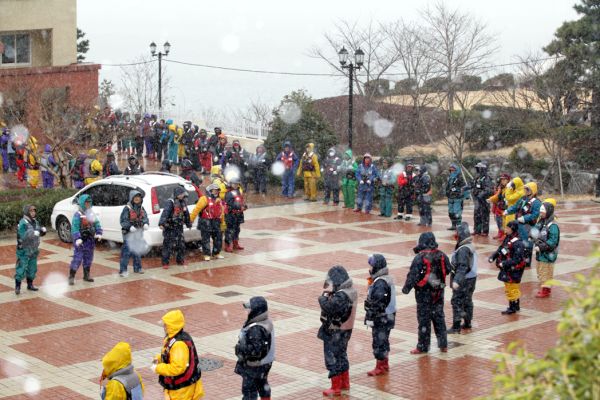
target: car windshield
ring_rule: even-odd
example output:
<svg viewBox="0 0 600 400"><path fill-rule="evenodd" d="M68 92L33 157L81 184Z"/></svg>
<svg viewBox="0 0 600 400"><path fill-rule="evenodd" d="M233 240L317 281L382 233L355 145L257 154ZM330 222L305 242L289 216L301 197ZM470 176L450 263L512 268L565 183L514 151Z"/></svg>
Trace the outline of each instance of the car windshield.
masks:
<svg viewBox="0 0 600 400"><path fill-rule="evenodd" d="M177 184L168 184L166 185L157 186L156 189L157 194L159 203L162 210L167 202L173 196L173 192L175 188L183 185ZM198 200L198 195L195 190L186 190L190 196L187 199L188 205L194 205Z"/></svg>

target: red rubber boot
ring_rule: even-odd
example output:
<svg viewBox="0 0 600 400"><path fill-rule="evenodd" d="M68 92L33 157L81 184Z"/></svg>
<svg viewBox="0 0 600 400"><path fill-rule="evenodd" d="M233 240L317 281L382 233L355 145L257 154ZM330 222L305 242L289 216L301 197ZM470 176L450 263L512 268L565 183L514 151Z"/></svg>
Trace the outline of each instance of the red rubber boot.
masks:
<svg viewBox="0 0 600 400"><path fill-rule="evenodd" d="M386 371L384 367L384 361L386 360L376 360L376 365L374 369L368 372L367 373L368 376L377 376L382 375L386 373Z"/></svg>
<svg viewBox="0 0 600 400"><path fill-rule="evenodd" d="M331 378L331 388L323 391L323 396L330 397L335 396L339 396L342 394L341 393L342 374L335 376Z"/></svg>

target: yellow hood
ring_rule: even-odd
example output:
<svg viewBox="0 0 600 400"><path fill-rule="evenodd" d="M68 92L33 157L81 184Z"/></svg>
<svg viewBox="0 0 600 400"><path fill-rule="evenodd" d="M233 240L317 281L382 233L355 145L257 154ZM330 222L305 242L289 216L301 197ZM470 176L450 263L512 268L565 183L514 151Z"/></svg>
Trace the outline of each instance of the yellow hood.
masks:
<svg viewBox="0 0 600 400"><path fill-rule="evenodd" d="M130 345L125 342L118 342L102 359L102 364L105 376L110 376L115 372L126 367L131 364L132 360L131 351Z"/></svg>
<svg viewBox="0 0 600 400"><path fill-rule="evenodd" d="M174 337L178 332L182 330L185 324L184 314L178 309L176 310L170 311L163 316L162 320L166 329L169 338Z"/></svg>
<svg viewBox="0 0 600 400"><path fill-rule="evenodd" d="M92 157L96 157L97 156L98 150L96 149L90 149L88 152L88 156Z"/></svg>
<svg viewBox="0 0 600 400"><path fill-rule="evenodd" d="M517 191L521 190L523 186L523 182L521 178L520 177L516 177L512 179L515 187L515 191Z"/></svg>
<svg viewBox="0 0 600 400"><path fill-rule="evenodd" d="M309 152L313 152L314 151L314 147L315 147L314 143L308 143L306 147Z"/></svg>
<svg viewBox="0 0 600 400"><path fill-rule="evenodd" d="M536 196L538 191L537 183L533 182L530 182L525 185L526 188L529 188L533 195L534 196Z"/></svg>
<svg viewBox="0 0 600 400"><path fill-rule="evenodd" d="M556 210L557 202L554 198L548 198L543 200L543 203L549 203L553 205Z"/></svg>
<svg viewBox="0 0 600 400"><path fill-rule="evenodd" d="M211 168L210 173L212 175L220 175L221 173L221 166L217 165L213 165Z"/></svg>
<svg viewBox="0 0 600 400"><path fill-rule="evenodd" d="M168 126L169 131L176 132L177 128L176 125L172 124Z"/></svg>

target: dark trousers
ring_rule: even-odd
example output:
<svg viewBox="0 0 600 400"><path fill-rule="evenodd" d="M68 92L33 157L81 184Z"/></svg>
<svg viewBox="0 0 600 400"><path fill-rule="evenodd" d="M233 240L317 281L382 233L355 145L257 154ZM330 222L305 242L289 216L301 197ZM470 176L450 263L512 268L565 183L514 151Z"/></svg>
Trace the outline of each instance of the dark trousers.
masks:
<svg viewBox="0 0 600 400"><path fill-rule="evenodd" d="M325 177L324 188L324 197L323 201L327 204L332 196L334 205L339 204L339 200L340 186L337 176L333 177Z"/></svg>
<svg viewBox="0 0 600 400"><path fill-rule="evenodd" d="M255 192L257 193L261 193L266 194L267 192L267 176L266 171L258 169L255 169L254 174L254 180Z"/></svg>
<svg viewBox="0 0 600 400"><path fill-rule="evenodd" d="M353 330L329 330L321 329L319 336L324 341L324 356L325 366L329 373L328 377L331 378L349 370L349 363L347 353L347 348Z"/></svg>
<svg viewBox="0 0 600 400"><path fill-rule="evenodd" d="M135 139L135 147L136 153L138 157L142 157L144 148L144 138L139 136L136 136Z"/></svg>
<svg viewBox="0 0 600 400"><path fill-rule="evenodd" d="M230 244L234 241L239 240L239 236L241 227L241 223L243 222L243 214L240 213L236 214L230 213L232 214L226 214L225 219L226 223L225 238L225 243Z"/></svg>
<svg viewBox="0 0 600 400"><path fill-rule="evenodd" d="M134 272L138 272L142 270L141 260L141 256L138 254L130 250L127 239L124 239L121 249L120 266L120 273L126 272L128 268L129 259L133 257L133 264Z"/></svg>
<svg viewBox="0 0 600 400"><path fill-rule="evenodd" d="M201 240L202 252L205 256L216 255L221 252L222 244L222 237L220 229L220 219L209 220L207 219L201 219L199 224L199 228L201 232ZM212 252L210 246L211 238L213 243Z"/></svg>
<svg viewBox="0 0 600 400"><path fill-rule="evenodd" d="M157 139L154 143L155 153L156 151L156 157L157 161L161 161L162 159L162 152L163 154L162 143L158 140Z"/></svg>
<svg viewBox="0 0 600 400"><path fill-rule="evenodd" d="M374 357L378 360L382 360L387 358L389 354L390 350L389 336L391 331L394 327L395 323L394 319L388 319L388 317L383 317L386 318L382 321L377 321L372 329L372 345L373 353Z"/></svg>
<svg viewBox="0 0 600 400"><path fill-rule="evenodd" d="M412 214L413 212L413 201L412 196L404 197L398 196L397 199L397 205L398 203L397 212L401 214L405 212L407 213L405 214Z"/></svg>
<svg viewBox="0 0 600 400"><path fill-rule="evenodd" d="M74 245L74 252L72 260L70 267L71 270L77 271L82 264L84 269L89 269L92 265L94 254L95 243L93 238L85 238L80 246Z"/></svg>
<svg viewBox="0 0 600 400"><path fill-rule="evenodd" d="M476 285L476 278L470 278L463 281L458 290L453 290L451 302L453 313L453 323L458 326L462 319L469 322L472 321L473 315L473 302L472 298Z"/></svg>
<svg viewBox="0 0 600 400"><path fill-rule="evenodd" d="M174 249L176 254L176 262L179 264L183 264L184 260L185 250L185 243L183 235L183 228L175 229L170 229L166 228L163 232L162 262L163 265L169 265L169 262L172 250Z"/></svg>
<svg viewBox="0 0 600 400"><path fill-rule="evenodd" d="M474 233L480 233L489 234L489 226L490 206L485 199L475 198L474 205Z"/></svg>
<svg viewBox="0 0 600 400"><path fill-rule="evenodd" d="M259 396L262 398L271 398L271 388L268 382L268 374L271 368L271 364L256 367L244 367L242 371L239 372L242 377L242 390L243 400L256 400Z"/></svg>
<svg viewBox="0 0 600 400"><path fill-rule="evenodd" d="M415 291L415 295L417 306L418 334L418 340L417 349L425 352L429 351L431 336L431 327L432 323L437 339L438 348L447 348L447 335L445 322L444 309L443 290L434 290L422 289Z"/></svg>
<svg viewBox="0 0 600 400"><path fill-rule="evenodd" d="M432 224L432 220L431 197L427 195L428 199L423 197L427 196L426 195L422 195L423 199L419 201L418 205L419 205L420 224L430 225Z"/></svg>

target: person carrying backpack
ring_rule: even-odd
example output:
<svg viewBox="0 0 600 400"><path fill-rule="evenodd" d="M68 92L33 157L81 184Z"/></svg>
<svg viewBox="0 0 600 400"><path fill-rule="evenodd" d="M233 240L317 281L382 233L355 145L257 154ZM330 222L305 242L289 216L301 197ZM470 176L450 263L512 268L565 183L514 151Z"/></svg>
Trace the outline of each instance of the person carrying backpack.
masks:
<svg viewBox="0 0 600 400"><path fill-rule="evenodd" d="M144 388L141 376L134 368L132 364L131 348L128 342L118 342L102 359L103 372L100 378L101 392L101 400L143 400ZM104 385L105 379L107 381Z"/></svg>

